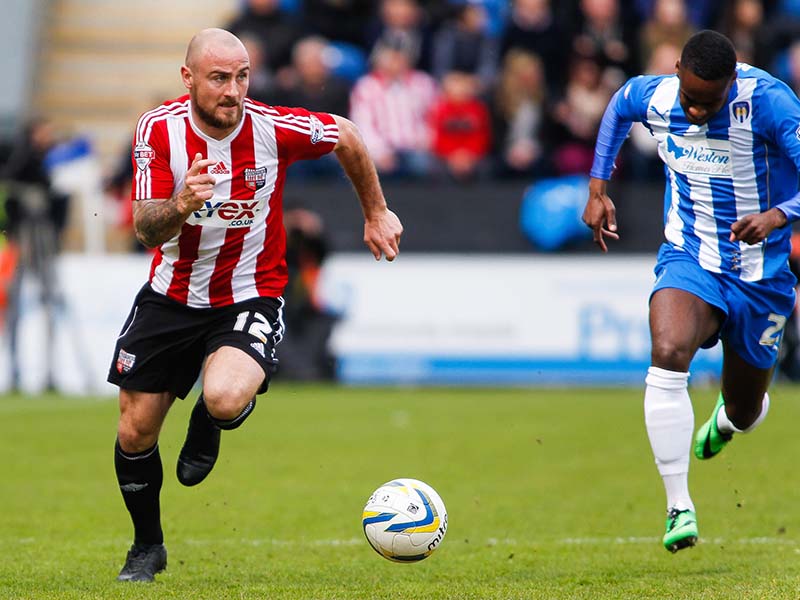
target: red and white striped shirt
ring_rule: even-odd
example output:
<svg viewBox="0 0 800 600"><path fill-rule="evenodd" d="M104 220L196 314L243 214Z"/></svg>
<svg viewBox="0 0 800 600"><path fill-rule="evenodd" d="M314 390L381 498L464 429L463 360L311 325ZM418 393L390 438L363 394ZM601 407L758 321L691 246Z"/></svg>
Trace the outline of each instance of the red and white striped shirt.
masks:
<svg viewBox="0 0 800 600"><path fill-rule="evenodd" d="M238 127L223 140L216 140L202 133L192 120L189 96L185 95L147 112L139 119L133 143L134 178L132 200L171 198L184 187L184 178L196 154L218 161L207 170L216 179L212 198L205 203L205 207L189 216L177 234L157 248L151 266L149 281L153 290L186 305L199 308L223 306L260 296L278 297L282 294L288 278L285 257L285 234L282 215L282 196L287 167L296 160L317 158L331 151L338 140L338 128L332 115L298 108L272 107L245 98L243 118Z"/></svg>
<svg viewBox="0 0 800 600"><path fill-rule="evenodd" d="M356 82L351 94L350 118L359 129L371 156L376 159L396 151L409 150L425 151L430 149L432 134L429 113L438 95L437 84L432 77L421 71L411 71L401 78L392 80L375 73L366 74Z"/></svg>

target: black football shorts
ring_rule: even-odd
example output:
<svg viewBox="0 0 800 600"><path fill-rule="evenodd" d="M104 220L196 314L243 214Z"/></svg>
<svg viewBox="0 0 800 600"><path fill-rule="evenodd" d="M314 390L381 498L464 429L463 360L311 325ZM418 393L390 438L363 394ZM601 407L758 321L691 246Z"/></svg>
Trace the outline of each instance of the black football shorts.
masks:
<svg viewBox="0 0 800 600"><path fill-rule="evenodd" d="M277 366L275 347L281 341L284 331L282 298L264 297L251 299L223 307L205 308L188 307L152 290L148 283L137 294L130 313L117 340L113 360L109 370L108 381L124 389L155 393L168 391L184 399L197 380L206 357L222 346L231 346L246 352L262 366L266 378L257 393L264 393Z"/></svg>

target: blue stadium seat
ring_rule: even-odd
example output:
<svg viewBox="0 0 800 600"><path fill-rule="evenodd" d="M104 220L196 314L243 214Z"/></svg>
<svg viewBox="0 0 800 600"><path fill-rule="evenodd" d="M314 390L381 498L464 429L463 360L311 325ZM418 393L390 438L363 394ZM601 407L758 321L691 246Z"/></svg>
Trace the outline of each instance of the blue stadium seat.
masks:
<svg viewBox="0 0 800 600"><path fill-rule="evenodd" d="M326 61L333 74L348 81L354 82L368 71L368 63L366 55L362 49L354 45L345 42L337 41L330 42L326 54Z"/></svg>
<svg viewBox="0 0 800 600"><path fill-rule="evenodd" d="M44 164L48 172L60 165L92 155L91 143L87 137L79 136L58 144L48 151L44 159Z"/></svg>
<svg viewBox="0 0 800 600"><path fill-rule="evenodd" d="M591 238L591 232L581 220L588 195L588 177L580 175L540 180L525 190L520 210L520 225L523 233L537 248L548 251L558 250L571 243Z"/></svg>
<svg viewBox="0 0 800 600"><path fill-rule="evenodd" d="M780 79L791 87L793 84L791 80L791 71L789 61L789 50L782 50L775 55L773 59L773 64L770 70L774 76Z"/></svg>
<svg viewBox="0 0 800 600"><path fill-rule="evenodd" d="M280 0L280 8L287 13L294 14L299 14L301 10L302 6L302 0Z"/></svg>

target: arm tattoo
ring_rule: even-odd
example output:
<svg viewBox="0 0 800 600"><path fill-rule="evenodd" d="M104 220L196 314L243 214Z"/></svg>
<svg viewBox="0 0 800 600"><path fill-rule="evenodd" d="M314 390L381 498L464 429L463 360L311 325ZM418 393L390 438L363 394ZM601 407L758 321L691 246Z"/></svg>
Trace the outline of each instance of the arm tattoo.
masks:
<svg viewBox="0 0 800 600"><path fill-rule="evenodd" d="M134 206L134 226L137 239L149 248L153 248L172 238L180 229L187 217L178 212L176 202L174 198L168 199L150 199L136 200Z"/></svg>

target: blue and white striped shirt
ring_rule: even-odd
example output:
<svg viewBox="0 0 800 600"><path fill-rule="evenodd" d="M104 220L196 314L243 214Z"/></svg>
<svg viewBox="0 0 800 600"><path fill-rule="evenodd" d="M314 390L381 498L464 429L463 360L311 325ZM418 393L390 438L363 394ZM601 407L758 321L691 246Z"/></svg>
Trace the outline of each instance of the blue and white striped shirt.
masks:
<svg viewBox="0 0 800 600"><path fill-rule="evenodd" d="M603 118L591 176L606 180L610 178L616 156L633 122L642 122L657 140L659 156L664 161L667 178L664 207L665 237L672 245L689 253L706 270L719 273L729 272L746 281L756 281L773 276L786 268L790 247L790 227L775 229L767 239L755 245L729 241L731 225L745 216L778 207L791 222L800 218L799 172L800 168L800 101L785 84L762 70L740 63L728 100L721 110L702 126L689 124L679 101L679 80L677 76L639 76L628 81L613 97Z"/></svg>

